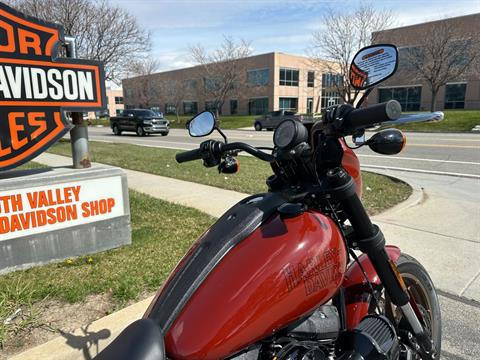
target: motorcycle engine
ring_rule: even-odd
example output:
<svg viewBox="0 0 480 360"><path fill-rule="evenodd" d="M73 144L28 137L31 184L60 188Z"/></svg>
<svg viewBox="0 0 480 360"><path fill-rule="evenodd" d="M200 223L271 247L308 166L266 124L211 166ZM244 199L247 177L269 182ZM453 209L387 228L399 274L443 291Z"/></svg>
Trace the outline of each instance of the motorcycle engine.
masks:
<svg viewBox="0 0 480 360"><path fill-rule="evenodd" d="M340 321L336 306L326 305L319 308L308 318L297 324L286 329L271 341L258 343L246 351L231 358L237 360L334 360L351 360L355 359L372 360L399 360L400 346L395 329L392 324L386 317L379 315L367 315L354 330L340 331Z"/></svg>

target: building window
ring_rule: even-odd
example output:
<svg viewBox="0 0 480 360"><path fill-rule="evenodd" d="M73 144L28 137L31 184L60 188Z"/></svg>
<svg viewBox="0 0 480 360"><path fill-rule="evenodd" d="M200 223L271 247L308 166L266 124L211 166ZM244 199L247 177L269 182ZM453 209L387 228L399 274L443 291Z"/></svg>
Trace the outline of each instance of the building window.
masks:
<svg viewBox="0 0 480 360"><path fill-rule="evenodd" d="M325 109L325 108L339 104L341 99L339 92L337 90L337 86L341 86L343 82L343 76L339 74L331 73L322 73L321 94L321 109Z"/></svg>
<svg viewBox="0 0 480 360"><path fill-rule="evenodd" d="M283 97L279 98L279 110L283 110L296 112L298 109L298 98L290 98Z"/></svg>
<svg viewBox="0 0 480 360"><path fill-rule="evenodd" d="M269 105L268 98L252 98L254 99L249 99L248 107L249 113L249 115L261 115L267 113Z"/></svg>
<svg viewBox="0 0 480 360"><path fill-rule="evenodd" d="M247 71L247 84L250 86L264 86L268 85L269 81L269 69L262 69L260 70L253 70Z"/></svg>
<svg viewBox="0 0 480 360"><path fill-rule="evenodd" d="M306 108L307 112L307 114L312 114L313 112L313 97L308 97L307 100Z"/></svg>
<svg viewBox="0 0 480 360"><path fill-rule="evenodd" d="M315 72L313 71L308 71L307 76L307 87L314 87L315 77Z"/></svg>
<svg viewBox="0 0 480 360"><path fill-rule="evenodd" d="M197 85L197 81L194 79L187 79L189 80L185 80L185 85L187 90L195 90Z"/></svg>
<svg viewBox="0 0 480 360"><path fill-rule="evenodd" d="M280 78L279 85L290 86L298 86L299 84L299 70L282 68L280 70Z"/></svg>
<svg viewBox="0 0 480 360"><path fill-rule="evenodd" d="M176 108L174 104L170 104L168 103L166 104L165 105L165 114L176 114Z"/></svg>
<svg viewBox="0 0 480 360"><path fill-rule="evenodd" d="M117 96L115 96L115 104L123 104L123 97Z"/></svg>
<svg viewBox="0 0 480 360"><path fill-rule="evenodd" d="M183 113L185 114L192 115L197 114L198 110L198 107L197 102L188 101L184 101L186 102L183 102Z"/></svg>
<svg viewBox="0 0 480 360"><path fill-rule="evenodd" d="M399 58L398 65L400 69L407 70L414 70L418 66L422 66L424 59L424 55L422 47L404 47L399 49Z"/></svg>
<svg viewBox="0 0 480 360"><path fill-rule="evenodd" d="M122 109L116 109L116 116L118 116L124 111Z"/></svg>
<svg viewBox="0 0 480 360"><path fill-rule="evenodd" d="M205 91L209 92L218 90L220 89L220 85L218 81L216 79L210 78L204 78L204 85Z"/></svg>
<svg viewBox="0 0 480 360"><path fill-rule="evenodd" d="M230 100L230 114L233 115L237 114L238 112L238 101L236 100Z"/></svg>
<svg viewBox="0 0 480 360"><path fill-rule="evenodd" d="M400 102L403 111L416 111L420 110L421 96L421 92L422 88L423 87L419 86L414 87L405 87L383 88L378 89L378 102L380 103L385 102L389 100L394 99Z"/></svg>
<svg viewBox="0 0 480 360"><path fill-rule="evenodd" d="M205 102L205 111L210 111L215 113L217 110L216 102L214 101L209 101ZM218 108L218 113L221 114L222 114L222 107Z"/></svg>
<svg viewBox="0 0 480 360"><path fill-rule="evenodd" d="M459 84L447 84L445 91L445 100L444 109L463 109L465 105L466 82Z"/></svg>
<svg viewBox="0 0 480 360"><path fill-rule="evenodd" d="M334 87L339 86L342 84L343 80L343 76L339 74L331 73L323 73L322 76L322 89L325 88L330 88Z"/></svg>
<svg viewBox="0 0 480 360"><path fill-rule="evenodd" d="M338 92L325 90L322 89L321 98L321 109L324 109L331 106L338 105L340 102L340 97Z"/></svg>

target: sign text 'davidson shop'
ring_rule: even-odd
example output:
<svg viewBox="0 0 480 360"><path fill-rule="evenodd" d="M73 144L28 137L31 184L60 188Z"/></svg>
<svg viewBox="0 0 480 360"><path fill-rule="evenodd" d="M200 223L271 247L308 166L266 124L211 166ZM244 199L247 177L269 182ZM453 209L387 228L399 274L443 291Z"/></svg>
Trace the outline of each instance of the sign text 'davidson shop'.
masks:
<svg viewBox="0 0 480 360"><path fill-rule="evenodd" d="M122 195L121 176L106 178L78 181L67 184L62 184L16 190L0 191L0 241L32 234L45 232L108 219L124 215L124 207Z"/></svg>

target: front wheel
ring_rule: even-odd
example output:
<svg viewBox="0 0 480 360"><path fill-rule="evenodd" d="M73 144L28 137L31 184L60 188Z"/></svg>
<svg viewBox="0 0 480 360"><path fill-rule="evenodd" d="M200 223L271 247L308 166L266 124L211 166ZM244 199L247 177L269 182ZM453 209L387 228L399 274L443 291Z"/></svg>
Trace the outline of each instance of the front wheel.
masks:
<svg viewBox="0 0 480 360"><path fill-rule="evenodd" d="M113 130L112 128L114 135L119 136L120 136L122 132L119 127L119 126L115 124L114 126L113 124Z"/></svg>
<svg viewBox="0 0 480 360"><path fill-rule="evenodd" d="M426 330L433 342L436 353L434 359L440 359L441 343L441 314L439 302L433 282L424 267L414 258L406 254L402 254L397 261L397 268L401 275L410 294L414 299L425 321L425 326ZM380 309L395 325L397 331L409 331L409 325L403 317L401 310L391 303L389 297L382 292L380 299ZM419 355L416 355L415 360L423 359Z"/></svg>
<svg viewBox="0 0 480 360"><path fill-rule="evenodd" d="M254 125L254 127L256 131L260 131L262 130L262 126L260 122L256 122Z"/></svg>

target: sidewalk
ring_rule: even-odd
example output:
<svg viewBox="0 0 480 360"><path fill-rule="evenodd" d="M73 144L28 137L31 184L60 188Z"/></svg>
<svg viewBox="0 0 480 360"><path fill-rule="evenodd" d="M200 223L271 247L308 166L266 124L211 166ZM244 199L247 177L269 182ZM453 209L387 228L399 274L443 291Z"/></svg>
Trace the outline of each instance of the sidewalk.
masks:
<svg viewBox="0 0 480 360"><path fill-rule="evenodd" d="M400 246L402 250L417 258L429 272L437 288L448 293L480 301L480 267L478 259L480 255L480 207L480 194L470 193L469 189L479 184L472 179L465 179L442 177L441 186L437 181L430 181L428 176L411 173L402 173L390 171L379 171L391 176L399 177L411 183L415 188L414 194L409 200L390 210L373 218L381 227L388 242ZM234 204L248 195L236 192L130 170L126 170L129 188L166 200L195 208L217 217ZM82 348L75 347L68 343L66 338L62 336L11 358L17 360L48 358L53 359L83 359L96 354L97 348L92 344L98 344L98 350L103 349L126 325L141 317L151 299L147 299L92 323L88 329L93 342ZM37 157L34 161L53 166L70 166L71 158L45 153ZM94 335L102 329L109 329L110 335L107 339L99 340ZM86 334L80 329L73 334L84 340ZM464 192L471 194L464 202ZM474 220L465 225L467 218ZM454 185L453 198L450 196ZM93 166L103 166L98 163Z"/></svg>

